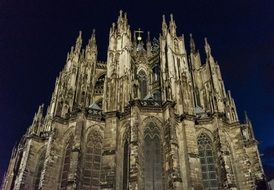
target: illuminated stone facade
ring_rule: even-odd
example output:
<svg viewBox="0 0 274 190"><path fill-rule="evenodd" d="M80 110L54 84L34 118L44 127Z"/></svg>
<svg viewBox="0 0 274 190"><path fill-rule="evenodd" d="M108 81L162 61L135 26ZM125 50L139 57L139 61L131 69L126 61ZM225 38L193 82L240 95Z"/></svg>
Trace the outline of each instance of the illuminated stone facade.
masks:
<svg viewBox="0 0 274 190"><path fill-rule="evenodd" d="M130 31L126 14L121 12L117 22L110 29L106 63L97 61L97 49L94 31L86 47L82 46L81 31L75 45L68 54L65 66L57 78L51 101L44 115L44 105L40 106L30 126L18 145L14 147L2 189L7 190L13 189L70 190L100 190L138 190L169 190L232 189L246 190L255 189L257 183L263 180L263 171L251 123L247 116L243 125L239 121L235 104L230 92L226 91L218 63L213 57L209 43L205 40L205 48L206 60L201 60L193 39L190 34L189 52L185 48L186 38L176 35L176 24L171 14L169 25L163 16L162 31L159 38L151 40L148 33L146 40L142 40L142 30Z"/></svg>

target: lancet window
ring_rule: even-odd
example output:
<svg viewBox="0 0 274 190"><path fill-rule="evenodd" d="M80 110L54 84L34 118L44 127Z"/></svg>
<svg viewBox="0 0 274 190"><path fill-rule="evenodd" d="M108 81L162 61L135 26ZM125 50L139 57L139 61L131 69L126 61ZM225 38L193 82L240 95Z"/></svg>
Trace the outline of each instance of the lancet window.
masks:
<svg viewBox="0 0 274 190"><path fill-rule="evenodd" d="M214 152L212 142L208 135L202 133L202 134L199 135L198 140L198 145L199 155L201 166L202 176L202 180L203 186L205 190L213 190L218 189L218 182L216 170L216 163L214 157Z"/></svg>
<svg viewBox="0 0 274 190"><path fill-rule="evenodd" d="M128 179L129 175L128 177L129 173L129 146L127 138L124 144L124 151L123 155L124 153L123 158L124 158L123 163L123 190L128 190L128 181L129 181Z"/></svg>
<svg viewBox="0 0 274 190"><path fill-rule="evenodd" d="M68 178L70 167L71 160L71 156L73 141L73 137L70 137L70 139L66 146L65 151L64 157L62 170L61 177L61 190L65 190L67 187L68 182Z"/></svg>
<svg viewBox="0 0 274 190"><path fill-rule="evenodd" d="M145 190L150 190L154 189L161 190L163 189L162 176L162 155L160 139L160 134L159 130L155 124L154 123L150 123L146 129L145 131L144 144L144 174Z"/></svg>
<svg viewBox="0 0 274 190"><path fill-rule="evenodd" d="M100 188L100 173L102 154L102 136L99 131L93 130L95 131L91 131L89 135L87 140L83 163L84 164L83 171L83 180L82 189L85 190L99 190Z"/></svg>

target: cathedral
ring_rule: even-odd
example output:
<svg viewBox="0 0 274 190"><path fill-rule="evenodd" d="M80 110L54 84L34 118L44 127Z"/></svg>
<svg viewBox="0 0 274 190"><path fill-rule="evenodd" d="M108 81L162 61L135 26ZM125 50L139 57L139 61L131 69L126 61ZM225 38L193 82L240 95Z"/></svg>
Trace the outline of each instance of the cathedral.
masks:
<svg viewBox="0 0 274 190"><path fill-rule="evenodd" d="M213 56L210 45L205 37L204 46L205 60L202 60L191 33L187 41L184 35L178 36L176 32L176 22L171 14L168 20L163 15L161 32L158 38L150 38L150 34L140 30L131 31L126 14L121 11L117 21L110 28L106 62L98 61L95 31L93 31L87 45L83 45L80 31L75 44L68 53L65 65L57 78L50 103L44 111L44 105L39 106L31 124L19 142L14 146L2 186L2 190L193 190L248 190L257 189L258 185L265 178L251 122L247 116L243 122L239 121L235 102L230 92L225 89L219 65Z"/></svg>

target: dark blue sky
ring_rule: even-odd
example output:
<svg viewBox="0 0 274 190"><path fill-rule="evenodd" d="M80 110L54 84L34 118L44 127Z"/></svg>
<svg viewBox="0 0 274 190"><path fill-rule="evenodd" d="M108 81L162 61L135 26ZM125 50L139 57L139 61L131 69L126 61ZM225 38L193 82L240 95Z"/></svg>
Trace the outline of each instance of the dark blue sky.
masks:
<svg viewBox="0 0 274 190"><path fill-rule="evenodd" d="M273 175L274 167L274 25L274 3L270 0L232 0L224 2L213 0L192 0L186 1L182 0L158 1L141 0L137 1L130 0L101 0L69 2L65 1L52 2L48 1L44 2L31 0L20 1L2 0L0 4L0 138L0 178L7 167L13 145L18 142L32 121L33 116L39 104L44 103L48 104L54 87L55 79L65 63L66 55L70 48L75 42L79 30L83 31L84 40L86 43L94 27L96 29L97 43L99 50L99 59L105 61L108 42L109 29L112 22L116 21L120 8L128 13L129 23L132 29L140 28L146 31L151 31L152 35L158 38L161 28L162 14L173 14L176 21L178 34L185 34L188 43L189 33L193 33L194 38L199 49L203 54L203 38L207 36L214 56L219 62L226 88L231 90L237 106L239 115L243 119L243 113L245 109L253 123L255 134L260 144L260 150L263 155L262 158L267 174Z"/></svg>

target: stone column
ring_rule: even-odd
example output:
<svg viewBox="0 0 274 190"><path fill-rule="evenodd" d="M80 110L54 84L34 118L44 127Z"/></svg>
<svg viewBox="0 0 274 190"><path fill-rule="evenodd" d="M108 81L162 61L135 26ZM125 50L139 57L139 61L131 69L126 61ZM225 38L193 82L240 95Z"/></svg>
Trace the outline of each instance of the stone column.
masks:
<svg viewBox="0 0 274 190"><path fill-rule="evenodd" d="M142 169L140 163L140 158L141 150L140 145L141 145L140 141L141 141L139 133L140 125L138 109L136 106L133 106L131 115L132 115L131 119L130 128L130 141L129 152L130 150L129 159L130 160L129 167L129 189L132 190L136 190L141 189L142 179L141 171Z"/></svg>
<svg viewBox="0 0 274 190"><path fill-rule="evenodd" d="M116 177L115 179L116 173L116 168L117 162L116 158L117 140L117 125L118 119L116 115L118 113L114 112L107 112L106 115L106 124L104 133L103 152L102 156L100 180L101 180L101 190L112 190L116 189Z"/></svg>
<svg viewBox="0 0 274 190"><path fill-rule="evenodd" d="M71 152L70 158L71 158L70 162L70 166L68 178L68 185L67 190L76 190L79 185L80 173L80 160L81 142L82 132L84 124L84 122L82 119L84 116L82 112L79 119L76 124L75 130L74 143L73 148Z"/></svg>

